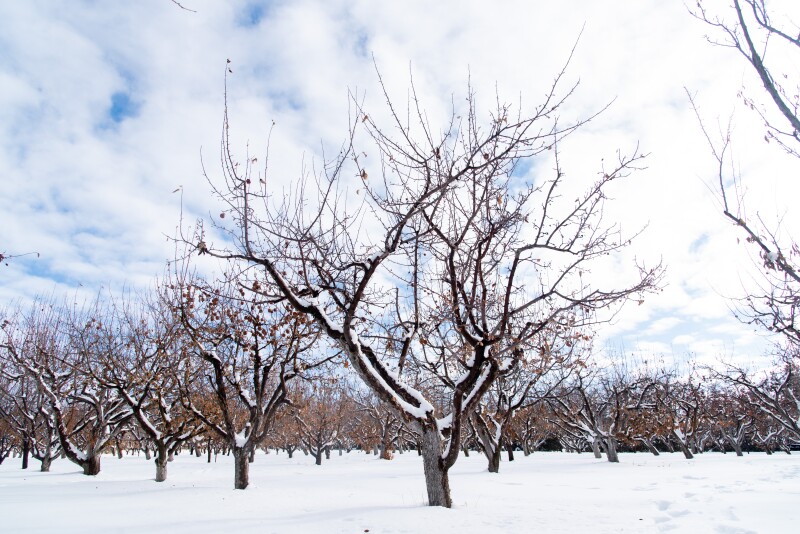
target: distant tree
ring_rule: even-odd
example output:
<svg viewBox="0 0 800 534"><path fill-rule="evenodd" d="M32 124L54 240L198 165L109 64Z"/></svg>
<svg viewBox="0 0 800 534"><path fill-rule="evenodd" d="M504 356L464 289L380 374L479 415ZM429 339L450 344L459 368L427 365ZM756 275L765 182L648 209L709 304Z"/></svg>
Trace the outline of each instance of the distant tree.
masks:
<svg viewBox="0 0 800 534"><path fill-rule="evenodd" d="M346 396L345 390L336 378L329 379L323 378L309 383L305 383L293 391L294 416L297 418L301 447L315 458L316 465L321 465L323 455L329 457L331 449L338 440L346 421L346 417L352 414L353 407L351 402Z"/></svg>
<svg viewBox="0 0 800 534"><path fill-rule="evenodd" d="M169 301L181 326L188 359L184 360L182 383L183 401L189 411L232 449L235 462L235 489L245 489L249 483L249 463L257 447L265 440L280 409L289 402L289 383L306 372L322 365L333 357L321 351L311 351L317 336L315 327L308 319L283 303L266 301L258 294L258 281L236 286L233 282L213 284L199 278L179 275L169 282Z"/></svg>
<svg viewBox="0 0 800 534"><path fill-rule="evenodd" d="M742 391L743 396L741 401L760 414L768 418L781 429L783 435L787 436L796 441L800 441L800 365L796 354L784 355L783 361L771 369L756 371L749 370L738 366L728 365L724 373L719 375L733 386ZM773 427L773 432L778 431Z"/></svg>
<svg viewBox="0 0 800 534"><path fill-rule="evenodd" d="M27 468L29 456L41 462L40 471L48 472L53 461L61 454L60 441L54 415L47 398L41 393L35 380L18 367L14 365L13 361L5 360L0 371L0 416L5 422L5 428L15 436L14 443L18 445L22 454L23 469Z"/></svg>
<svg viewBox="0 0 800 534"><path fill-rule="evenodd" d="M516 361L514 365L498 374L498 378L471 416L470 421L480 447L487 459L489 472L499 472L502 448L505 444L513 459L513 445L510 441L511 423L517 411L540 402L563 384L573 367L585 366L583 359L588 356L591 337L578 330L557 325L553 328L545 329L535 338L530 341L524 357Z"/></svg>
<svg viewBox="0 0 800 534"><path fill-rule="evenodd" d="M4 324L2 346L17 365L36 381L39 391L47 401L53 417L63 453L69 460L81 467L85 475L95 475L100 472L102 451L125 429L133 413L113 390L102 385L85 372L87 361L100 361L118 348L118 341L104 322L107 313L98 299L82 308L69 308L41 300L34 303L28 311L19 313L15 322Z"/></svg>
<svg viewBox="0 0 800 534"><path fill-rule="evenodd" d="M168 302L151 295L124 295L108 303L108 311L104 320L104 327L109 329L109 348L101 357L84 358L79 367L99 384L115 392L131 411L138 427L138 433L146 435L148 443L155 450L156 482L166 481L168 462L183 444L199 433L200 427L194 419L183 407L180 401L178 374L186 351L181 345L180 325Z"/></svg>

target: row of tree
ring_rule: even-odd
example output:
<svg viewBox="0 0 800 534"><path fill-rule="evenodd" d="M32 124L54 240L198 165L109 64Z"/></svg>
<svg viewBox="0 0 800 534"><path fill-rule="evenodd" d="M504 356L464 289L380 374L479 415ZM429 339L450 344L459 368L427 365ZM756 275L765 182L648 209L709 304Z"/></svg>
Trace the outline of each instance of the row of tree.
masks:
<svg viewBox="0 0 800 534"><path fill-rule="evenodd" d="M156 481L166 480L168 461L181 450L231 453L234 457L236 489L248 486L248 468L257 448L285 450L290 456L298 449L315 456L318 464L331 448L373 450L390 460L393 451L423 450L422 436L409 422L345 371L339 352L321 349L313 329L289 308L261 303L248 288L205 284L197 277L181 280L167 279L149 298L106 299L81 307L40 300L27 309L16 309L2 325L3 338L0 365L0 462L13 452L22 456L26 468L29 456L39 460L44 472L58 456L65 456L89 474L98 474L102 452L128 450L155 454ZM469 413L461 430L460 450L483 450L491 472L498 472L502 450L531 452L544 447L576 451L590 450L616 463L621 450L680 451L688 458L709 448L741 454L747 448L771 452L800 442L800 383L793 358L757 379L739 369L683 373L640 365L592 364L590 336L550 330L534 361L522 362L493 383ZM450 401L446 387L418 380L415 386L441 410Z"/></svg>

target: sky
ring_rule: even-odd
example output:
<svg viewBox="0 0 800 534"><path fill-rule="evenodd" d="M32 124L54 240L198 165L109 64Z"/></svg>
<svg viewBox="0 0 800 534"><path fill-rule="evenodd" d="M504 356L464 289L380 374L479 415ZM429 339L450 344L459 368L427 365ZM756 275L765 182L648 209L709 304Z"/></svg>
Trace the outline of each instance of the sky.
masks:
<svg viewBox="0 0 800 534"><path fill-rule="evenodd" d="M658 0L542 0L369 2L365 0L235 1L181 0L182 8L168 0L143 0L133 3L92 0L64 2L0 0L0 252L19 255L0 269L0 306L42 294L92 295L101 290L148 287L175 252L169 238L181 223L219 210L202 170L218 178L225 70L229 66L228 95L234 145L241 153L262 154L270 131L270 174L277 183L288 183L340 145L347 133L350 92L360 95L368 109L385 114L376 67L394 100L405 103L411 77L432 117L444 116L452 100L464 97L468 80L488 111L495 98L536 105L578 42L565 81L579 85L562 112L566 120L587 116L609 105L608 109L563 144L561 161L577 188L594 180L602 162L639 147L646 154L645 167L613 190L605 215L630 233L645 229L616 266L606 267L608 277L622 276L634 259L667 265L664 291L622 311L598 332L598 345L627 354L711 363L721 358L758 363L770 346L763 334L733 319L730 301L754 282L754 263L741 235L724 220L714 188L716 165L687 96L691 92L712 135L732 121L734 166L740 174L748 210L787 232L798 225L789 200L798 196L797 163L763 141L764 128L737 95L741 92L766 104L756 77L736 52L707 44L708 27L691 17L683 3ZM706 2L709 11L727 15L727 1ZM772 1L800 21L799 7Z"/></svg>

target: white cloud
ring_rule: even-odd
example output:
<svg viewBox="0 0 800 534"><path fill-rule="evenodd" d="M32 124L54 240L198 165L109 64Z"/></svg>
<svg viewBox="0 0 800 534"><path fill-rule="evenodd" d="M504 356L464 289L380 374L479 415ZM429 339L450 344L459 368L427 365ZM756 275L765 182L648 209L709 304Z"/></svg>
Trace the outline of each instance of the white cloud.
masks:
<svg viewBox="0 0 800 534"><path fill-rule="evenodd" d="M766 342L731 318L725 296L740 295L742 281L749 285L753 269L734 230L723 221L712 192L715 167L683 89L695 92L705 119L725 122L736 106L736 94L742 84L758 96L758 82L736 55L704 43L704 26L690 17L681 3L650 0L631 3L585 0L574 2L427 2L311 1L266 3L256 26L245 25L254 2L185 1L196 13L185 12L166 0L152 0L136 4L77 2L56 6L44 1L0 3L0 174L0 250L11 252L39 251L42 258L22 257L1 271L0 298L6 299L58 288L140 285L159 274L173 247L164 237L174 233L182 205L187 220L217 210L200 168L200 148L212 179L219 176L217 162L223 103L223 67L232 59L228 92L235 147L261 155L272 120L277 123L271 142L270 179L278 188L298 178L303 161L319 160L321 144L333 151L344 138L348 116L348 89L363 94L371 116L387 116L372 62L372 53L393 98L404 106L411 74L433 120L448 113L452 94L459 104L469 74L480 101L490 105L496 89L503 98L533 106L550 85L582 28L583 33L565 81L581 83L565 109L564 121L587 115L615 100L608 110L563 144L563 163L576 191L595 177L602 163L640 144L648 166L615 189L605 215L630 234L648 226L624 257L595 268L594 277L616 281L631 273L633 257L655 264L661 257L669 268L664 291L624 310L599 334L608 342L638 347L637 352L671 353L676 340L693 340L688 349L716 355L722 345L760 355ZM737 109L737 157L747 189L747 201L779 214L788 209L784 228L796 227L788 199L797 198L798 186L783 177L790 162L763 142L759 124L747 110ZM139 106L136 115L108 127L113 93L124 92Z"/></svg>

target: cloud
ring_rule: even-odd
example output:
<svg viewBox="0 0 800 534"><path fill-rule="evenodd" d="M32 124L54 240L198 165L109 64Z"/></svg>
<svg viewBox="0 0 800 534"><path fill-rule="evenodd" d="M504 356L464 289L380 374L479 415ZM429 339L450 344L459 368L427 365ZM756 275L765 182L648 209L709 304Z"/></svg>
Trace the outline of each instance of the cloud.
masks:
<svg viewBox="0 0 800 534"><path fill-rule="evenodd" d="M52 288L147 285L175 251L166 236L173 236L178 225L219 210L203 174L203 164L211 180L219 179L218 154L223 107L224 69L230 66L227 93L236 153L263 156L273 120L268 179L276 192L290 185L326 151L333 154L347 135L349 92L362 99L371 116L383 122L388 116L375 65L392 99L403 109L408 99L411 79L434 125L463 103L469 80L481 106L491 106L496 97L530 109L539 102L581 36L563 82L565 90L578 83L560 120L572 121L609 108L563 143L563 164L569 180L568 192L583 190L620 151L648 153L644 167L611 191L604 215L630 236L645 228L628 252L593 269L592 277L617 283L634 274L633 260L653 264L662 259L668 267L665 291L623 311L599 332L600 342L639 347L637 351L672 352L674 339L689 340L688 349L713 356L722 344L751 354L762 353L767 342L731 317L725 297L739 295L755 273L736 231L723 220L713 193L715 166L683 88L696 94L703 116L725 125L737 102L736 94L743 83L757 93L758 83L737 56L703 41L708 29L690 18L682 4L652 0L629 3L586 0L566 3L513 0L491 4L475 1L410 2L326 1L270 2L193 0L190 13L165 0L142 4L70 2L68 7L37 1L0 3L0 177L0 251L41 253L41 258L19 258L1 272L0 298L29 297ZM784 180L792 162L763 142L758 121L744 110L736 110L736 149L748 201L785 216L784 228L798 227L789 199L796 198L798 186ZM542 159L521 164L516 173L540 181L553 172L550 160Z"/></svg>

